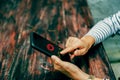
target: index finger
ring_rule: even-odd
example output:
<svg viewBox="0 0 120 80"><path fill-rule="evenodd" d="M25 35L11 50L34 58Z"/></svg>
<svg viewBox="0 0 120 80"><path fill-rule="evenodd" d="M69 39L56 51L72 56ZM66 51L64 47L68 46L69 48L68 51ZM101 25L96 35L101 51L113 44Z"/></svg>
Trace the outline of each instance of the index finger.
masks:
<svg viewBox="0 0 120 80"><path fill-rule="evenodd" d="M80 42L82 41L80 41L74 44L72 45L74 46L70 46L66 48L59 53L64 54L65 54L69 52L71 52L78 48L80 48L80 45L84 45Z"/></svg>

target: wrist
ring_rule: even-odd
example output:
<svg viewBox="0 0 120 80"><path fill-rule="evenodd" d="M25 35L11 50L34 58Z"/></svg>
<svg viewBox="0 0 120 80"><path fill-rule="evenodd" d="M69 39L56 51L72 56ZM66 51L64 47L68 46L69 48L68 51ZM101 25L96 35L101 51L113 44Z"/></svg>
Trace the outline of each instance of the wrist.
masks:
<svg viewBox="0 0 120 80"><path fill-rule="evenodd" d="M87 80L103 80L105 79L96 78L95 76L91 75L90 74Z"/></svg>
<svg viewBox="0 0 120 80"><path fill-rule="evenodd" d="M95 43L95 39L91 36L90 35L86 35L80 39L83 41L85 42L83 43L86 43L89 47L89 48Z"/></svg>

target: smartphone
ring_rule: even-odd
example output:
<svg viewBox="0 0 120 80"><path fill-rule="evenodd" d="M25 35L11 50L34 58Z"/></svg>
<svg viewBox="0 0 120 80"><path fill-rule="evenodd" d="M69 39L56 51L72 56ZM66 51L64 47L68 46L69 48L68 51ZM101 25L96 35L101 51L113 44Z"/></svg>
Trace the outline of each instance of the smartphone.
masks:
<svg viewBox="0 0 120 80"><path fill-rule="evenodd" d="M30 37L30 43L31 47L37 50L46 55L50 57L53 55L55 55L59 57L60 58L65 61L69 61L70 63L70 58L69 54L65 54L65 55L60 54L60 51L63 50L62 48L57 45L58 44L53 43L45 38L41 36L35 32L31 32Z"/></svg>

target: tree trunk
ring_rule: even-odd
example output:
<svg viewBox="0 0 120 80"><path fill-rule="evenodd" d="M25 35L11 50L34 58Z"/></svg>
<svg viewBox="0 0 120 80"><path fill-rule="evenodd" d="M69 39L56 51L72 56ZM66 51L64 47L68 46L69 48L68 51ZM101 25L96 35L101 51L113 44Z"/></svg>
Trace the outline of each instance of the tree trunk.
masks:
<svg viewBox="0 0 120 80"><path fill-rule="evenodd" d="M70 0L72 1L66 0L6 0L0 0L0 80L70 80L70 79L61 73L56 71L54 71L52 63L50 58L34 49L33 50L30 46L30 38L29 34L34 31L35 32L36 32L42 36L58 45L63 48L64 48L65 43L66 39L70 36L75 36L80 38L88 32L90 28L94 25L90 10L86 0ZM79 67L85 72L89 74L95 75L97 77L102 78L107 77L112 79L110 80L115 80L115 77L111 67L104 49L102 43L100 43L94 47L90 49L90 50L85 56L77 57L73 60L75 60L75 64Z"/></svg>

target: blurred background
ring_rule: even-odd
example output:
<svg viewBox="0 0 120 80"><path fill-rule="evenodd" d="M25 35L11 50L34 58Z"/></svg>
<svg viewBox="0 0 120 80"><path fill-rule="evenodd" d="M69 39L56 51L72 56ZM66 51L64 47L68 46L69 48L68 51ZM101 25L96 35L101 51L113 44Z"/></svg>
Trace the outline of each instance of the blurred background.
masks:
<svg viewBox="0 0 120 80"><path fill-rule="evenodd" d="M0 80L64 80L71 80L59 72L54 71L51 59L32 48L31 49L30 42L30 33L34 31L35 32L36 32L47 39L57 44L61 47L64 48L66 39L70 36L75 36L80 38L89 31L90 28L96 23L100 20L115 13L119 10L120 6L120 1L118 0L115 1L111 0L6 0L0 0ZM113 69L117 79L119 77L120 73L119 74L120 68L119 69L120 63L120 55L119 57L120 49L120 37L116 36L113 37L108 39L103 42L105 49L101 46L94 49L92 53L97 53L90 56L88 54L86 59L85 57L76 60L78 63L81 69L87 73L92 74L96 76L101 78L110 76L108 68L108 64L104 64L104 59L101 58L101 56L107 57L103 54L100 54L106 52L108 56Z"/></svg>
<svg viewBox="0 0 120 80"><path fill-rule="evenodd" d="M117 10L120 10L120 0L88 0L88 2L90 9L92 13L92 15L94 19L95 23L96 23L100 20L104 19L104 18L113 14L119 11ZM116 76L116 78L120 77L120 66L119 68L120 64L120 36L117 35L108 39L103 42L104 47L108 56L113 69Z"/></svg>

